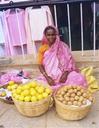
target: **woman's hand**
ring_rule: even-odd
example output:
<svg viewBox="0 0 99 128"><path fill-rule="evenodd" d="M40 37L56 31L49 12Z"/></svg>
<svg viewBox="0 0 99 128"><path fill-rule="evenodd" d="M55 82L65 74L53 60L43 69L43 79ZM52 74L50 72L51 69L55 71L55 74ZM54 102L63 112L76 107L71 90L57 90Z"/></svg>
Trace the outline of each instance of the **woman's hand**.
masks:
<svg viewBox="0 0 99 128"><path fill-rule="evenodd" d="M66 72L68 71L64 72L60 78L59 82L61 83L65 83L66 79L67 81L68 72Z"/></svg>
<svg viewBox="0 0 99 128"><path fill-rule="evenodd" d="M54 80L49 76L46 77L46 78L48 82L49 85L54 86L55 84Z"/></svg>
<svg viewBox="0 0 99 128"><path fill-rule="evenodd" d="M41 72L46 79L49 85L54 86L55 84L54 80L49 76L48 75L45 70L44 66L43 65L39 65L40 72Z"/></svg>

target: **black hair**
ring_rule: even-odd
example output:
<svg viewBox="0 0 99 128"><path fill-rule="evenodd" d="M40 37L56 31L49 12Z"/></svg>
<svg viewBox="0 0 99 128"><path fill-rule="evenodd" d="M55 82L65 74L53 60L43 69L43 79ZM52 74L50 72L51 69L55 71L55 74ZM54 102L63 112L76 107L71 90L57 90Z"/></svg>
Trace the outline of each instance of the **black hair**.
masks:
<svg viewBox="0 0 99 128"><path fill-rule="evenodd" d="M47 31L50 29L54 30L55 33L57 33L55 28L51 26L49 26L45 28L44 33L46 36Z"/></svg>

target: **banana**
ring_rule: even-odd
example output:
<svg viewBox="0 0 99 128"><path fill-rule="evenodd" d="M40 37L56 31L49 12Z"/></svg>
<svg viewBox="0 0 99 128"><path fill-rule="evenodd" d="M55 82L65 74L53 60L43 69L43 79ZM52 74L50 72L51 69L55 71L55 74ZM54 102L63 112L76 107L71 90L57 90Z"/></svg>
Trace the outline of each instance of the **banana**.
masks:
<svg viewBox="0 0 99 128"><path fill-rule="evenodd" d="M96 80L94 76L86 76L86 78L88 85L89 85L95 82Z"/></svg>
<svg viewBox="0 0 99 128"><path fill-rule="evenodd" d="M94 84L91 84L90 87L92 89L97 89L98 91L99 87L97 83L98 82L94 82Z"/></svg>
<svg viewBox="0 0 99 128"><path fill-rule="evenodd" d="M88 91L91 93L96 93L94 92L99 91L99 86L95 84L92 84L92 85L88 87Z"/></svg>
<svg viewBox="0 0 99 128"><path fill-rule="evenodd" d="M90 66L90 67L85 68L81 70L81 73L85 75L85 76L89 76L92 75L93 71L93 67Z"/></svg>

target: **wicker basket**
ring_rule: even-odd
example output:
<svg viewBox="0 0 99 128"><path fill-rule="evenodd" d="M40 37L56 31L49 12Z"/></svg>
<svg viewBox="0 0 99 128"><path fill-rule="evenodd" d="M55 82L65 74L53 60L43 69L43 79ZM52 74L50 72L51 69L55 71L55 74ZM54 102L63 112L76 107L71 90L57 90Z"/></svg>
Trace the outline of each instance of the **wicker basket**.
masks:
<svg viewBox="0 0 99 128"><path fill-rule="evenodd" d="M63 104L54 97L55 101L56 109L57 114L63 119L68 120L78 120L82 119L87 116L87 115L89 112L91 108L92 104L80 107L78 107L66 105Z"/></svg>
<svg viewBox="0 0 99 128"><path fill-rule="evenodd" d="M29 117L34 117L39 116L45 113L49 108L51 100L51 95L48 96L48 97L40 101L33 103L35 102L25 102L19 101L13 98L14 103L19 112L23 115Z"/></svg>

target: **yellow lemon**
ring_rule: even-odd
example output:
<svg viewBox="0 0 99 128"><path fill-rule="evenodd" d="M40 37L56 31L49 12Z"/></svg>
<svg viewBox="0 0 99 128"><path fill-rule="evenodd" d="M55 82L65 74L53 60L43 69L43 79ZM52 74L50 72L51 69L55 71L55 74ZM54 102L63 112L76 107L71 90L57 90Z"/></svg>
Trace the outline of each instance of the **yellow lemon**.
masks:
<svg viewBox="0 0 99 128"><path fill-rule="evenodd" d="M20 95L22 91L21 89L16 89L16 93Z"/></svg>
<svg viewBox="0 0 99 128"><path fill-rule="evenodd" d="M46 87L45 91L48 95L49 94L51 93L51 89L47 88Z"/></svg>
<svg viewBox="0 0 99 128"><path fill-rule="evenodd" d="M29 90L25 90L22 92L24 96L28 96L30 94Z"/></svg>
<svg viewBox="0 0 99 128"><path fill-rule="evenodd" d="M22 92L20 96L25 96L24 92Z"/></svg>
<svg viewBox="0 0 99 128"><path fill-rule="evenodd" d="M16 101L17 99L18 101L20 96L16 94L15 97Z"/></svg>
<svg viewBox="0 0 99 128"><path fill-rule="evenodd" d="M7 86L7 88L10 92L12 89L12 87L11 86Z"/></svg>
<svg viewBox="0 0 99 128"><path fill-rule="evenodd" d="M29 90L30 89L30 85L29 87L28 84L24 86L24 90L25 89Z"/></svg>
<svg viewBox="0 0 99 128"><path fill-rule="evenodd" d="M12 94L16 93L16 90L12 90Z"/></svg>
<svg viewBox="0 0 99 128"><path fill-rule="evenodd" d="M39 87L38 85L35 89L37 92L39 88Z"/></svg>
<svg viewBox="0 0 99 128"><path fill-rule="evenodd" d="M24 96L20 96L19 99L20 101L24 101Z"/></svg>
<svg viewBox="0 0 99 128"><path fill-rule="evenodd" d="M18 86L17 89L23 90L22 87L23 86Z"/></svg>
<svg viewBox="0 0 99 128"><path fill-rule="evenodd" d="M48 93L44 92L43 95L43 96L45 99L48 95Z"/></svg>
<svg viewBox="0 0 99 128"><path fill-rule="evenodd" d="M16 95L18 94L14 93L12 94L13 98L17 99L16 98Z"/></svg>
<svg viewBox="0 0 99 128"><path fill-rule="evenodd" d="M24 99L25 102L29 102L31 99L31 97L30 96L26 96Z"/></svg>
<svg viewBox="0 0 99 128"><path fill-rule="evenodd" d="M22 90L26 90L26 85L23 85L22 88Z"/></svg>
<svg viewBox="0 0 99 128"><path fill-rule="evenodd" d="M36 96L32 96L31 99L32 102L36 102L37 100Z"/></svg>
<svg viewBox="0 0 99 128"><path fill-rule="evenodd" d="M44 88L43 87L39 87L41 88L38 88L37 92L38 90L38 93L43 93L44 92Z"/></svg>
<svg viewBox="0 0 99 128"><path fill-rule="evenodd" d="M10 81L9 84L9 85L13 85L14 83L14 81Z"/></svg>
<svg viewBox="0 0 99 128"><path fill-rule="evenodd" d="M19 85L15 84L11 86L13 91L15 89L18 87L18 86Z"/></svg>
<svg viewBox="0 0 99 128"><path fill-rule="evenodd" d="M37 93L35 89L31 88L30 92L31 94L32 95L36 95L36 93Z"/></svg>
<svg viewBox="0 0 99 128"><path fill-rule="evenodd" d="M39 94L37 98L39 99L37 100L39 100L43 99L43 95L41 94Z"/></svg>
<svg viewBox="0 0 99 128"><path fill-rule="evenodd" d="M35 81L31 82L33 88L37 87L37 83L38 82Z"/></svg>

